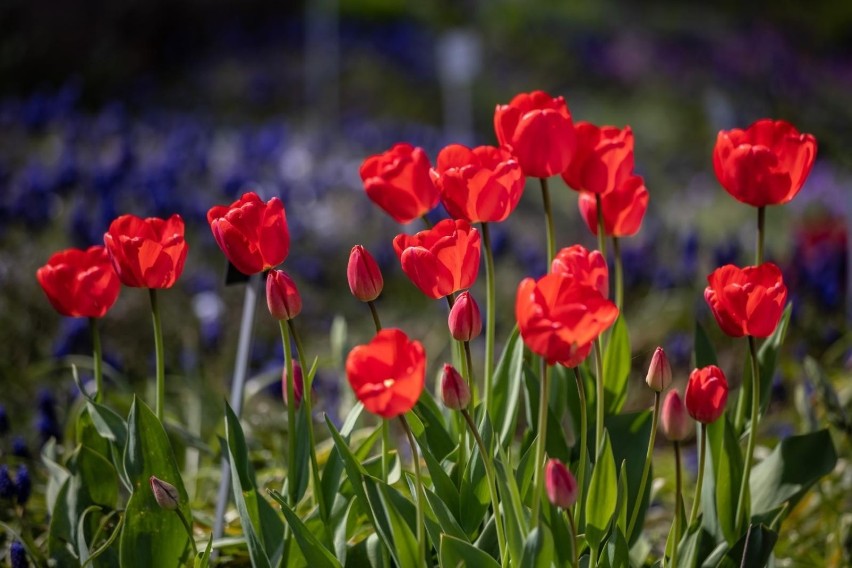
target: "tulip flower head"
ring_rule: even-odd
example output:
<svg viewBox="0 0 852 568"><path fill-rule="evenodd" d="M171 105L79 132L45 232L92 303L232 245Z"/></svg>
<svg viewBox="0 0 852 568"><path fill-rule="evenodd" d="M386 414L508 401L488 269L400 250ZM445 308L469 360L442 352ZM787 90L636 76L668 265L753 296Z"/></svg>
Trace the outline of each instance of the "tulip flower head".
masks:
<svg viewBox="0 0 852 568"><path fill-rule="evenodd" d="M93 246L86 250L69 249L53 254L45 265L38 269L36 273L38 281L54 309L64 316L98 318L103 317L115 302L118 296L121 284L104 246Z"/></svg>
<svg viewBox="0 0 852 568"><path fill-rule="evenodd" d="M162 509L169 510L174 510L178 508L180 502L179 493L175 486L163 480L159 479L155 476L151 476L149 479L151 489L157 503Z"/></svg>
<svg viewBox="0 0 852 568"><path fill-rule="evenodd" d="M430 175L431 164L423 149L404 143L395 145L384 153L368 157L361 166L360 173L364 188L369 198L399 223L406 224L425 215L437 205L439 198L439 192Z"/></svg>
<svg viewBox="0 0 852 568"><path fill-rule="evenodd" d="M555 256L551 266L551 272L565 274L576 280L578 280L591 287L597 289L604 298L609 297L608 274L607 262L599 250L590 251L581 245L574 245L561 249Z"/></svg>
<svg viewBox="0 0 852 568"><path fill-rule="evenodd" d="M564 510L570 509L577 500L579 489L577 481L566 465L557 459L549 459L546 464L545 469L545 487L548 498L551 504Z"/></svg>
<svg viewBox="0 0 852 568"><path fill-rule="evenodd" d="M728 394L728 381L720 368L714 365L701 368L693 370L690 375L685 393L685 405L690 416L703 424L708 424L716 421L724 412Z"/></svg>
<svg viewBox="0 0 852 568"><path fill-rule="evenodd" d="M677 390L670 390L666 396L661 409L661 421L662 429L668 440L679 442L684 440L688 437L691 428L690 419L685 406L683 400Z"/></svg>
<svg viewBox="0 0 852 568"><path fill-rule="evenodd" d="M563 172L568 166L574 154L576 145L576 136L571 115L562 96L553 97L541 90L516 95L508 105L498 105L495 110L494 123L497 138L501 146L507 146L517 159L525 175L531 177L546 178Z"/></svg>
<svg viewBox="0 0 852 568"><path fill-rule="evenodd" d="M451 410L461 410L467 408L471 400L471 393L467 384L455 368L449 364L445 364L443 368L441 382L441 395L444 405Z"/></svg>
<svg viewBox="0 0 852 568"><path fill-rule="evenodd" d="M444 297L472 286L478 274L480 261L481 241L479 232L466 221L462 220L445 219L430 229L422 231L412 236L404 234L397 235L392 243L405 273L414 284L427 296L433 299Z"/></svg>
<svg viewBox="0 0 852 568"><path fill-rule="evenodd" d="M757 266L749 266L741 269L733 265L726 265L717 269L708 276L708 286L705 290L704 297L722 331L732 337L750 336L764 338L772 334L777 326L783 313L787 296L787 290L780 270L775 264L767 262Z"/></svg>
<svg viewBox="0 0 852 568"><path fill-rule="evenodd" d="M417 402L425 386L425 352L420 342L411 340L400 329L386 328L376 334L368 344L357 346L350 351L346 363L346 372L348 380L356 396L364 405L367 410L384 418L393 418L411 410Z"/></svg>
<svg viewBox="0 0 852 568"><path fill-rule="evenodd" d="M739 201L757 207L787 203L798 194L811 170L815 159L817 148L816 140L812 135L800 133L793 125L782 120L761 119L755 122L746 129L735 129L719 132L713 154L714 171L720 183L727 192Z"/></svg>
<svg viewBox="0 0 852 568"><path fill-rule="evenodd" d="M468 291L460 293L450 310L448 318L448 324L452 337L459 341L470 341L479 336L482 330L482 321L480 311L478 305Z"/></svg>
<svg viewBox="0 0 852 568"><path fill-rule="evenodd" d="M380 270L373 256L361 245L355 245L351 251L347 268L347 278L352 295L362 302L369 302L374 300L380 295L383 288L383 278Z"/></svg>
<svg viewBox="0 0 852 568"><path fill-rule="evenodd" d="M517 206L524 189L525 179L520 166L512 154L506 149L489 146L481 146L473 149L457 144L453 144L442 149L438 157L436 168L431 170L432 177L441 194L441 200L450 215L456 219L463 219L471 223L482 222L499 222L505 220Z"/></svg>
<svg viewBox="0 0 852 568"><path fill-rule="evenodd" d="M271 315L276 319L280 321L293 319L301 312L302 306L302 301L295 283L290 276L286 274L283 270L272 270L268 273L266 291L268 308Z"/></svg>
<svg viewBox="0 0 852 568"><path fill-rule="evenodd" d="M657 392L661 392L667 388L671 384L672 378L672 371L667 357L662 347L657 347L652 357L646 377L646 383L648 387Z"/></svg>
<svg viewBox="0 0 852 568"><path fill-rule="evenodd" d="M641 176L633 175L627 178L616 188L600 195L602 203L604 226L606 236L625 237L635 235L639 230L648 205L649 195ZM589 229L594 235L598 235L597 202L595 194L588 192L581 192L579 197L578 204L581 216Z"/></svg>
<svg viewBox="0 0 852 568"><path fill-rule="evenodd" d="M185 227L182 218L176 214L167 219L153 218L140 218L130 213L119 217L113 221L104 237L104 242L115 270L121 282L127 286L154 289L171 288L182 273L188 249L184 237Z"/></svg>
<svg viewBox="0 0 852 568"><path fill-rule="evenodd" d="M214 206L207 212L207 219L217 244L231 263L243 274L250 275L271 269L284 261L289 253L290 237L284 207L279 198L274 197L265 203L253 192L247 192L229 206Z"/></svg>
<svg viewBox="0 0 852 568"><path fill-rule="evenodd" d="M620 186L632 174L634 165L634 137L629 125L622 129L611 126L600 127L588 122L580 122L575 125L577 144L575 153L567 169L561 175L566 184L574 190L598 194L603 194Z"/></svg>

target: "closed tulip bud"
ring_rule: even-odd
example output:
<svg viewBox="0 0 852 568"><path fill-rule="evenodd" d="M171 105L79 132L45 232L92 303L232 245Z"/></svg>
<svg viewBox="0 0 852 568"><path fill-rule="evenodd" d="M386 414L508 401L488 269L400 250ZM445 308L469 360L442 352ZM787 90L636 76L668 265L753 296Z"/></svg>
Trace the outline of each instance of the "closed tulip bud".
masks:
<svg viewBox="0 0 852 568"><path fill-rule="evenodd" d="M375 300L383 290L383 278L380 270L373 256L361 245L356 245L351 249L347 270L348 283L352 294L359 300L363 302L369 302Z"/></svg>
<svg viewBox="0 0 852 568"><path fill-rule="evenodd" d="M301 312L302 306L302 301L294 281L283 270L271 270L268 274L266 291L268 308L271 315L278 320L289 320L294 318Z"/></svg>
<svg viewBox="0 0 852 568"><path fill-rule="evenodd" d="M295 381L293 384L295 403L295 408L299 408L303 398L304 386L302 369L299 363L294 361L293 365ZM283 400L287 405L289 393L288 386L288 371L286 365L282 373L282 382Z"/></svg>
<svg viewBox="0 0 852 568"><path fill-rule="evenodd" d="M177 488L173 485L154 476L149 477L150 485L156 501L161 508L167 510L176 510L179 505L179 494Z"/></svg>
<svg viewBox="0 0 852 568"><path fill-rule="evenodd" d="M459 341L469 341L479 336L482 329L482 321L480 311L478 305L467 290L459 295L450 311L448 318L448 324L450 332L453 338Z"/></svg>
<svg viewBox="0 0 852 568"><path fill-rule="evenodd" d="M667 395L662 405L661 416L662 430L669 441L678 442L685 440L690 432L690 421L686 407L678 391L672 390Z"/></svg>
<svg viewBox="0 0 852 568"><path fill-rule="evenodd" d="M549 501L554 505L563 509L568 509L576 502L578 495L578 484L574 476L564 464L556 459L549 459L546 465L545 474L545 486Z"/></svg>
<svg viewBox="0 0 852 568"><path fill-rule="evenodd" d="M671 384L672 378L672 371L667 357L662 347L657 347L653 355L646 378L646 383L648 387L657 392L662 392Z"/></svg>
<svg viewBox="0 0 852 568"><path fill-rule="evenodd" d="M467 408L471 400L471 393L469 387L455 368L449 364L445 364L443 370L441 382L441 394L444 405L448 408L454 410L461 410Z"/></svg>
<svg viewBox="0 0 852 568"><path fill-rule="evenodd" d="M704 424L709 424L716 421L724 412L728 394L728 383L723 371L714 364L706 367L693 370L689 378L685 393L685 403L688 413L696 420Z"/></svg>

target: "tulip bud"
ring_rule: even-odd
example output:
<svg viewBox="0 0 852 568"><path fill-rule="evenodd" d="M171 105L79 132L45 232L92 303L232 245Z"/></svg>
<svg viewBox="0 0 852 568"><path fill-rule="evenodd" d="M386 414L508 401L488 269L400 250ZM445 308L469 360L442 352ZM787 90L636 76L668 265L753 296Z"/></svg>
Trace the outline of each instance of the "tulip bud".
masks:
<svg viewBox="0 0 852 568"><path fill-rule="evenodd" d="M298 409L302 402L304 389L303 376L302 368L298 362L294 361L293 364L295 381L293 384L295 403L295 408ZM285 366L282 373L282 385L283 399L286 406L288 402L289 391L288 386L288 371L286 366Z"/></svg>
<svg viewBox="0 0 852 568"><path fill-rule="evenodd" d="M294 318L301 312L302 306L302 301L294 281L283 270L272 270L268 273L266 290L268 308L272 316L279 320L289 320Z"/></svg>
<svg viewBox="0 0 852 568"><path fill-rule="evenodd" d="M728 394L728 383L723 371L714 364L706 367L693 370L689 378L684 396L684 400L688 413L696 420L704 424L709 424L716 421L724 413Z"/></svg>
<svg viewBox="0 0 852 568"><path fill-rule="evenodd" d="M347 278L351 292L359 301L368 302L375 300L380 294L383 288L383 278L380 270L373 256L361 245L356 245L351 249L347 270Z"/></svg>
<svg viewBox="0 0 852 568"><path fill-rule="evenodd" d="M578 495L578 485L574 476L564 464L556 459L549 459L546 465L545 474L545 486L549 501L554 505L563 509L568 509L576 502Z"/></svg>
<svg viewBox="0 0 852 568"><path fill-rule="evenodd" d="M664 400L661 411L661 417L662 429L665 435L670 441L679 442L685 440L690 431L690 423L686 408L680 395L675 389L669 392Z"/></svg>
<svg viewBox="0 0 852 568"><path fill-rule="evenodd" d="M657 347L653 355L646 378L646 384L653 390L657 392L661 392L667 388L671 384L672 378L672 373L670 364L662 347Z"/></svg>
<svg viewBox="0 0 852 568"><path fill-rule="evenodd" d="M173 485L154 476L149 477L150 485L156 501L161 508L167 510L174 510L178 508L179 504L179 494L177 488Z"/></svg>
<svg viewBox="0 0 852 568"><path fill-rule="evenodd" d="M444 405L448 408L454 410L461 410L466 408L469 404L471 400L471 393L469 387L455 368L449 364L445 364L443 370L441 385L441 394Z"/></svg>
<svg viewBox="0 0 852 568"><path fill-rule="evenodd" d="M448 324L452 337L459 341L469 341L477 337L481 333L482 327L482 322L479 307L468 291L464 291L456 299L450 311L448 318Z"/></svg>

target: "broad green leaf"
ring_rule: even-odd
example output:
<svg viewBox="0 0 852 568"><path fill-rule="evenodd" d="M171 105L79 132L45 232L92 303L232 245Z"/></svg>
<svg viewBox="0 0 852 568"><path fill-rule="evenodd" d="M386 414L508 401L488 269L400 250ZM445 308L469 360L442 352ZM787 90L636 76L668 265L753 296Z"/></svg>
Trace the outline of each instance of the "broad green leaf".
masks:
<svg viewBox="0 0 852 568"><path fill-rule="evenodd" d="M213 541L213 535L212 532L208 539L206 547L203 551L199 551L194 561L193 568L207 568L209 565Z"/></svg>
<svg viewBox="0 0 852 568"><path fill-rule="evenodd" d="M553 538L548 528L542 524L530 532L524 543L522 560L520 564L521 568L550 568L553 564L555 553Z"/></svg>
<svg viewBox="0 0 852 568"><path fill-rule="evenodd" d="M704 519L704 528L712 533L721 530L721 535L730 545L738 541L736 512L743 471L743 457L733 427L727 416L723 414L722 418L708 426L708 446L707 459L713 473L713 484L715 488L715 514L706 515ZM744 520L748 518L747 508L743 513ZM716 526L709 526L709 522L714 522Z"/></svg>
<svg viewBox="0 0 852 568"><path fill-rule="evenodd" d="M298 545L310 566L320 568L338 568L342 566L338 560L310 530L287 504L285 499L280 493L273 491L268 491L279 505Z"/></svg>
<svg viewBox="0 0 852 568"><path fill-rule="evenodd" d="M715 539L703 529L701 523L696 522L690 526L678 546L677 560L676 565L680 568L696 568L700 565L700 561L708 556L712 551L715 545Z"/></svg>
<svg viewBox="0 0 852 568"><path fill-rule="evenodd" d="M718 568L740 568L744 566L766 566L779 535L762 525L750 525L747 532L724 556L718 564Z"/></svg>
<svg viewBox="0 0 852 568"><path fill-rule="evenodd" d="M586 498L586 537L593 549L598 549L605 536L616 509L617 499L617 487L616 468L608 431L605 430L599 460L593 467L589 491Z"/></svg>
<svg viewBox="0 0 852 568"><path fill-rule="evenodd" d="M771 394L771 387L776 367L778 353L783 344L789 324L792 311L792 303L788 303L774 332L763 342L758 351L759 372L760 380L760 407L762 415L768 405ZM742 385L751 385L752 369L750 355L746 351L746 357ZM751 411L751 394L750 390L740 388L740 396L744 397L743 403L746 410L746 418L750 417Z"/></svg>
<svg viewBox="0 0 852 568"><path fill-rule="evenodd" d="M422 393L413 411L423 424L428 447L437 460L441 461L455 449L457 438L449 432L442 415L431 393L427 390Z"/></svg>
<svg viewBox="0 0 852 568"><path fill-rule="evenodd" d="M508 554L513 562L517 563L523 556L524 542L529 531L526 511L523 506L520 492L514 476L511 471L511 466L507 464L508 459L501 445L498 449L498 455L494 461L499 495L503 511L503 523L506 534Z"/></svg>
<svg viewBox="0 0 852 568"><path fill-rule="evenodd" d="M505 346L502 354L494 371L492 397L494 408L487 409L499 441L504 447L508 447L515 434L521 399L521 389L523 376L524 343L519 338L519 332L516 325Z"/></svg>
<svg viewBox="0 0 852 568"><path fill-rule="evenodd" d="M468 535L472 535L480 525L490 504L490 498L484 464L478 446L475 445L467 465L463 473L460 491L460 506L459 517L461 526ZM484 420L480 427L480 434L486 447L492 447L492 432L489 420Z"/></svg>
<svg viewBox="0 0 852 568"><path fill-rule="evenodd" d="M612 568L629 568L630 564L630 557L628 544L621 530L615 527L607 542L604 553L608 561L608 565Z"/></svg>
<svg viewBox="0 0 852 568"><path fill-rule="evenodd" d="M55 438L51 438L42 448L41 454L42 460L48 471L48 483L46 491L46 501L48 514L53 517L55 504L61 487L70 476L70 472L56 461L56 442Z"/></svg>
<svg viewBox="0 0 852 568"><path fill-rule="evenodd" d="M308 417L305 411L305 406L301 405L296 412L296 430L295 435L288 435L288 443L296 443L296 467L291 467L288 463L287 477L285 481L285 487L282 491L287 492L291 483L295 484L295 502L298 503L302 499L306 492L309 480L310 448L307 443L308 437Z"/></svg>
<svg viewBox="0 0 852 568"><path fill-rule="evenodd" d="M703 327L696 319L695 326L694 349L694 366L699 368L711 365L717 365L717 357L713 346Z"/></svg>
<svg viewBox="0 0 852 568"><path fill-rule="evenodd" d="M424 447L422 440L418 438L422 456L429 472L436 495L451 512L454 520L458 521L459 501L459 492L452 480L441 465L431 453L428 448Z"/></svg>
<svg viewBox="0 0 852 568"><path fill-rule="evenodd" d="M448 535L442 535L440 544L439 557L440 566L443 568L465 568L469 567L482 568L499 568L499 565L495 559L485 552L464 541Z"/></svg>
<svg viewBox="0 0 852 568"><path fill-rule="evenodd" d="M626 470L627 492L627 510L632 514L634 503L638 493L651 430L652 416L651 410L635 413L605 416L605 425L609 438L615 463L627 462L628 466ZM640 498L639 510L636 523L638 527L642 527L650 496L653 479L653 463L644 493ZM642 531L634 527L634 534L627 540L632 546ZM589 452L594 451L593 443L589 445Z"/></svg>
<svg viewBox="0 0 852 568"><path fill-rule="evenodd" d="M363 483L368 502L376 523L376 530L386 543L398 566L415 566L420 565L417 538L403 515L399 510L390 493L395 490L380 480L368 475L363 475ZM413 518L414 514L410 514L408 518Z"/></svg>
<svg viewBox="0 0 852 568"><path fill-rule="evenodd" d="M127 422L128 427L127 442L124 454L124 469L134 489L125 511L125 524L120 541L121 566L126 567L168 567L185 565L190 552L188 538L183 525L174 511L165 510L159 507L149 486L149 477L155 476L175 486L179 493L180 508L186 519L192 519L192 514L187 503L187 496L171 445L161 423L143 401L134 398Z"/></svg>
<svg viewBox="0 0 852 568"><path fill-rule="evenodd" d="M618 477L618 490L616 514L616 524L622 535L627 532L628 518L630 512L628 509L628 486L627 461L622 459ZM641 531L641 526L633 530Z"/></svg>
<svg viewBox="0 0 852 568"><path fill-rule="evenodd" d="M618 414L627 398L627 381L631 365L630 341L627 324L623 315L619 315L613 327L603 358L604 387L605 391L605 409L608 414Z"/></svg>
<svg viewBox="0 0 852 568"><path fill-rule="evenodd" d="M546 425L547 429L546 444L546 452L548 456L558 459L566 463L570 461L571 455L571 449L565 436L565 431L561 424L559 419L554 413L552 409L548 406L548 412ZM540 380L538 376L531 373L525 373L525 381L528 400L537 402L531 405L529 409L531 424L535 424L537 430L538 422L538 415L539 407L538 403L540 395ZM538 432L531 430L537 436ZM551 383L555 377L551 376Z"/></svg>
<svg viewBox="0 0 852 568"><path fill-rule="evenodd" d="M324 498L326 503L332 508L335 500L339 494L342 474L344 470L344 462L336 445L331 451L325 465L322 470L321 475L321 485ZM346 418L342 427L341 435L347 439L351 435L356 423L364 408L362 403L358 402L350 411Z"/></svg>
<svg viewBox="0 0 852 568"><path fill-rule="evenodd" d="M438 525L442 533L450 535L465 541L469 542L468 538L458 523L448 505L443 502L437 494L428 488L424 488L424 492L428 506ZM433 541L438 540L433 537Z"/></svg>

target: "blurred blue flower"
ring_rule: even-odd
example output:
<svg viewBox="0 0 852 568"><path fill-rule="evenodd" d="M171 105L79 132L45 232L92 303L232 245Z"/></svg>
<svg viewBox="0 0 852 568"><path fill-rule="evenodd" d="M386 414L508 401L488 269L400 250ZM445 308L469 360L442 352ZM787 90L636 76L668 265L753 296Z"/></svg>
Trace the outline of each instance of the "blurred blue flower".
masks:
<svg viewBox="0 0 852 568"><path fill-rule="evenodd" d="M9 474L7 465L0 465L0 499L6 500L10 500L14 498L16 494L16 490L15 485Z"/></svg>
<svg viewBox="0 0 852 568"><path fill-rule="evenodd" d="M24 545L19 540L14 540L10 547L10 560L11 568L27 568L30 566Z"/></svg>
<svg viewBox="0 0 852 568"><path fill-rule="evenodd" d="M61 322L60 328L53 344L52 352L55 359L60 359L72 354L87 353L91 348L91 334L88 322L85 318L63 318Z"/></svg>
<svg viewBox="0 0 852 568"><path fill-rule="evenodd" d="M26 459L31 457L31 455L26 441L23 437L19 436L15 436L12 441L12 449L11 451L14 456Z"/></svg>
<svg viewBox="0 0 852 568"><path fill-rule="evenodd" d="M32 491L32 484L28 468L24 465L20 465L17 470L15 481L15 487L18 504L25 505L29 499Z"/></svg>

